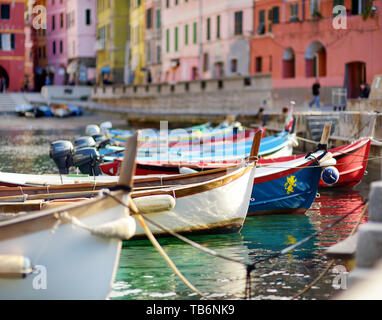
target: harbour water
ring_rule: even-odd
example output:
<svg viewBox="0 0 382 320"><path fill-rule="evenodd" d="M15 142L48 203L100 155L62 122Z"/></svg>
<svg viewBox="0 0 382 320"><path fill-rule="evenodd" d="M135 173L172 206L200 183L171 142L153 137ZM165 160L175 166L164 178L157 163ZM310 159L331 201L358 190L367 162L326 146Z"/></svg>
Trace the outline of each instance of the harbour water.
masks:
<svg viewBox="0 0 382 320"><path fill-rule="evenodd" d="M250 263L273 254L323 228L340 217L357 208L355 212L333 228L308 242L290 253L257 265L252 274L252 289L253 299L289 299L311 282L327 267L328 260L324 254L325 248L348 236L357 222L362 211L362 205L368 194L369 182L380 178L370 169L369 174L360 185L352 189L320 190L320 194L309 211L303 215L278 215L254 217L247 218L241 233L232 234L197 236L189 237L194 241L225 256ZM200 299L200 297L188 289L175 275L148 240L135 240L124 243L118 270L110 298L121 300L134 300L159 299L163 300ZM47 123L43 126L33 119L21 126L12 125L12 121L18 122L10 116L9 123L2 122L0 129L0 171L9 172L49 174L58 172L49 155L50 142L63 139L72 141L77 137L84 134L85 126L97 119L83 119L75 125L69 120L63 119L65 125L57 126ZM217 299L243 299L247 271L242 265L203 253L176 239L170 237L158 239L164 249L187 279L206 296ZM329 299L339 292L332 285L335 274L330 271L310 290L298 299Z"/></svg>

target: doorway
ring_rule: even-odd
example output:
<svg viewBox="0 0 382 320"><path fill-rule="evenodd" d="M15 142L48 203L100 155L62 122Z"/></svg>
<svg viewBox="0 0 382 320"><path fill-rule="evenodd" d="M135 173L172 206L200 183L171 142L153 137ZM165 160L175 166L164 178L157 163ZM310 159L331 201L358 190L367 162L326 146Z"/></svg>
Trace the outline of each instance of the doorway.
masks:
<svg viewBox="0 0 382 320"><path fill-rule="evenodd" d="M360 89L361 84L366 82L366 63L359 61L356 61L345 64L345 85L347 89L347 98L354 99L359 97L361 92L361 87Z"/></svg>

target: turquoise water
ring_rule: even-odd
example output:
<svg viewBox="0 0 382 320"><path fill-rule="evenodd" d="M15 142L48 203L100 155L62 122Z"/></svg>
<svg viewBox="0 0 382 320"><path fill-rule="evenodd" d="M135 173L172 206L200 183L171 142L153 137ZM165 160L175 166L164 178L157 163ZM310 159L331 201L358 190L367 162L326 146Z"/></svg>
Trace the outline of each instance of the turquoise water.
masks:
<svg viewBox="0 0 382 320"><path fill-rule="evenodd" d="M241 233L189 237L193 240L223 255L248 263L270 255L314 233L361 204L368 191L368 182L374 178L369 175L369 179L353 190L320 190L320 196L305 215L278 215L247 218ZM363 208L359 208L356 212L328 232L311 240L287 255L259 264L252 274L252 287L253 299L289 299L316 278L327 267L328 261L324 253L327 247L347 237L357 222ZM168 300L191 299L201 298L185 286L173 272L148 240L135 240L124 243L118 270L111 294L111 299L133 300L156 299ZM244 294L246 270L242 265L205 254L174 238L160 238L159 242L186 278L207 297L217 299L242 299ZM50 143L56 140L63 139L73 140L85 131L77 130L0 130L0 171L31 173L56 173L57 169L48 154ZM327 299L334 296L338 291L331 286L335 273L329 272L309 291L301 299Z"/></svg>

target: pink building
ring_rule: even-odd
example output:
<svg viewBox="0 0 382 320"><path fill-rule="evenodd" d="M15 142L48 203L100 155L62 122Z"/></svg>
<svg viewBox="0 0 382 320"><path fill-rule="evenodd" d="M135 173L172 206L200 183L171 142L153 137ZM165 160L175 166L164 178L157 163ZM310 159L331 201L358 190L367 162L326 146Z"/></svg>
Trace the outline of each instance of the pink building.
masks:
<svg viewBox="0 0 382 320"><path fill-rule="evenodd" d="M162 69L163 81L184 81L202 78L206 79L248 74L250 65L250 40L253 30L253 0L238 0L234 1L226 0L217 1L213 0L190 0L186 1L174 0L164 0L162 7L163 14L162 37Z"/></svg>
<svg viewBox="0 0 382 320"><path fill-rule="evenodd" d="M47 53L48 63L47 67L51 84L58 85L64 85L67 81L66 66L67 68L67 23L70 19L70 17L66 15L66 1L62 0L47 0Z"/></svg>
<svg viewBox="0 0 382 320"><path fill-rule="evenodd" d="M13 3L10 1L0 1L0 84L0 92L7 90L10 91L19 91L24 84L24 70L25 48L24 25L24 14L25 4L21 1L17 1Z"/></svg>
<svg viewBox="0 0 382 320"><path fill-rule="evenodd" d="M96 53L95 49L96 35L96 10L97 0L66 0L67 28L67 55L68 63L67 72L69 76L69 83L84 84L95 81L96 75Z"/></svg>

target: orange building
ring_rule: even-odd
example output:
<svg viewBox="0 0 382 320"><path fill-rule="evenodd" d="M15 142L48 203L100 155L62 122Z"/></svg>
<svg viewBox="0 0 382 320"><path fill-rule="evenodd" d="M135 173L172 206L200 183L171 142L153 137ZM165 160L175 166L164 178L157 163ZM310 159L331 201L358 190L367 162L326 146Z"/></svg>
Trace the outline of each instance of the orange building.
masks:
<svg viewBox="0 0 382 320"><path fill-rule="evenodd" d="M0 1L0 70L1 86L0 90L4 91L4 86L1 84L5 83L6 90L11 91L19 91L23 85L24 81L24 54L25 50L24 41L24 0L6 0Z"/></svg>
<svg viewBox="0 0 382 320"><path fill-rule="evenodd" d="M374 75L382 73L382 33L381 29L382 17L382 0L259 0L254 2L254 35L251 41L251 61L250 70L252 74L261 73L272 73L273 85L278 97L293 99L293 95L300 96L300 103L305 103L312 95L310 88L317 78L326 96L326 103L330 104L331 88L347 88L347 98L355 98L360 96L360 84L364 82L371 83ZM343 16L336 16L333 12L333 7L342 4L346 9Z"/></svg>

